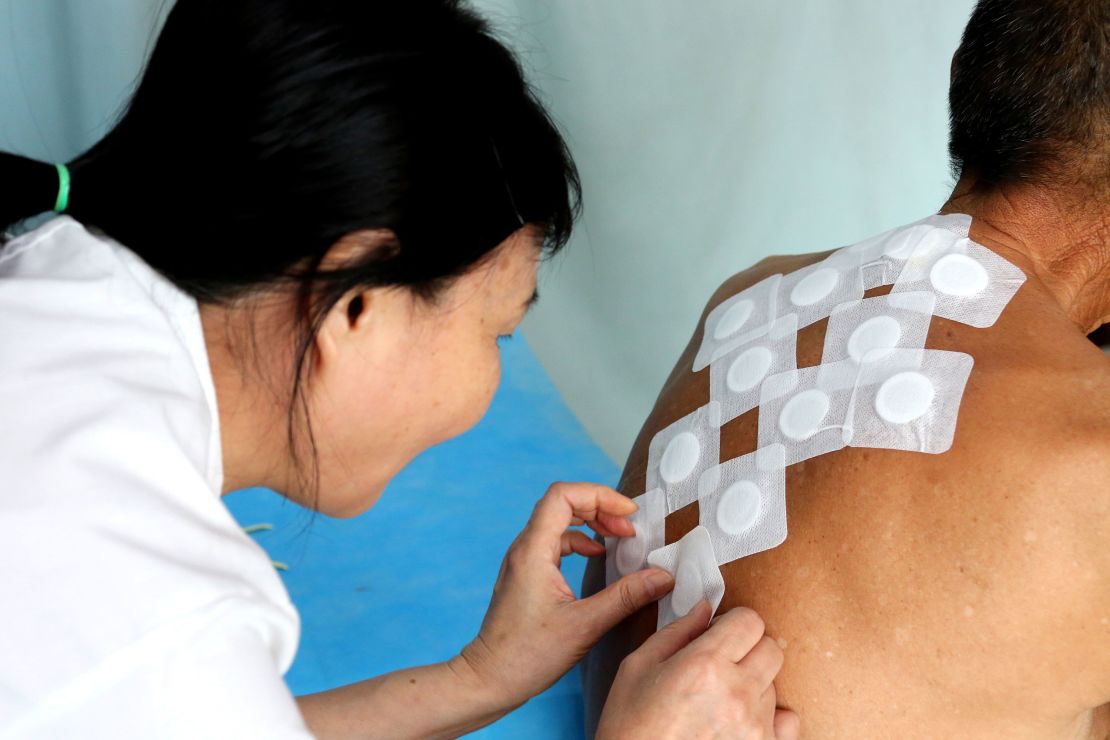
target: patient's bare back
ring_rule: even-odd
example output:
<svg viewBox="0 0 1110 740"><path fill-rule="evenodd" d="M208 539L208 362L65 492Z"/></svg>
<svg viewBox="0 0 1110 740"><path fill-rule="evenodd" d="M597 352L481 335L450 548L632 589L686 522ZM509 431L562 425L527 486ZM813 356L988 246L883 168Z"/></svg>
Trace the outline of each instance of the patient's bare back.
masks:
<svg viewBox="0 0 1110 740"><path fill-rule="evenodd" d="M995 317L945 304L926 324L916 356L896 341L884 362L940 358L951 363L934 372L931 397L905 382L882 400L875 388L837 403L838 381L823 369L838 362L858 369L861 351L874 361L891 335L868 307L880 296L917 293L902 264L882 263L861 276L860 294L839 302L832 316L801 312L794 340L794 382L811 383L832 401L825 414L851 416L853 433L828 434L828 421L803 433L806 451L793 433L783 403L748 406L749 400L731 402L719 431L719 458L712 465L751 456L770 439L787 450L783 477L786 537L783 543L720 565L725 589L719 612L738 605L753 606L785 649L786 662L777 684L781 704L800 712L805 737L1105 738L1110 731L1106 705L1110 693L1110 361L1069 322L1036 279L1021 280ZM632 451L619 488L633 497L662 482L649 468L649 450L656 435L706 405L725 381L706 364L705 339L719 324L730 300L780 275L815 274L840 253L769 259L727 281L710 301L687 350L679 359ZM618 661L656 628L657 615L650 609L627 622L596 649L586 665L587 704L599 708ZM686 490L672 493L664 527L667 546L717 519L702 512L707 502ZM933 426L900 436L880 433L889 423L911 417L923 397L932 409ZM946 277L930 260L934 282L948 278L954 292L975 290L977 277L950 260ZM602 583L604 564L595 561L587 575L587 590ZM808 297L795 280L777 288L778 296ZM952 423L936 409L956 392ZM759 537L733 544L733 554L759 548ZM912 314L899 322L903 336L918 330ZM887 298L883 309L915 306ZM871 339L855 330L870 321ZM737 357L740 350L726 347L721 356Z"/></svg>

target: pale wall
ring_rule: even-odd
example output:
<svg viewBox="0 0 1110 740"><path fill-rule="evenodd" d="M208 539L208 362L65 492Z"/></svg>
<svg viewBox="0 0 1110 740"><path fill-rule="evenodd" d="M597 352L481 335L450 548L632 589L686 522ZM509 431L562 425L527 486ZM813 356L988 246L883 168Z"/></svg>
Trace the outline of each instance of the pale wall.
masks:
<svg viewBox="0 0 1110 740"><path fill-rule="evenodd" d="M963 0L479 0L525 58L534 79L565 129L584 178L586 212L567 253L549 266L542 287L543 299L525 326L527 338L573 410L611 457L621 463L670 366L690 335L705 299L725 277L769 254L830 248L933 212L952 185L945 158L948 63L973 2ZM68 159L97 138L111 120L135 77L167 3L163 0L0 0L0 147L45 159Z"/></svg>
<svg viewBox="0 0 1110 740"><path fill-rule="evenodd" d="M573 410L611 457L622 462L666 375L691 334L706 299L726 277L770 254L814 251L845 244L935 211L952 186L946 158L947 95L950 61L973 3L967 0L488 0L482 2L525 56L533 76L568 135L584 181L586 210L572 246L548 269L539 305L526 324L526 336Z"/></svg>

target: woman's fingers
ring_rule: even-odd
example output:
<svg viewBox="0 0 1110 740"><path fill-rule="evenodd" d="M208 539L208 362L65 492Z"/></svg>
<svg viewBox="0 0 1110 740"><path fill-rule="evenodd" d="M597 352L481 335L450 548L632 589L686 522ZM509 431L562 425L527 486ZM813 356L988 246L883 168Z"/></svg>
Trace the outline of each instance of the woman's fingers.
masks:
<svg viewBox="0 0 1110 740"><path fill-rule="evenodd" d="M702 601L694 607L689 614L670 623L650 636L634 654L643 658L650 664L658 664L668 659L703 634L708 627L712 608L708 601Z"/></svg>
<svg viewBox="0 0 1110 740"><path fill-rule="evenodd" d="M707 650L721 654L732 662L740 662L760 641L764 634L765 626L762 619L753 610L743 607L737 607L714 619L708 630L695 642L690 645L689 650Z"/></svg>
<svg viewBox="0 0 1110 740"><path fill-rule="evenodd" d="M685 736L696 737L760 737L769 740L797 740L797 719L789 712L778 712L776 689L770 679L781 664L777 643L761 640L764 625L750 610L736 609L709 624L712 608L704 601L689 614L658 631L622 662L607 698L597 737Z"/></svg>
<svg viewBox="0 0 1110 740"><path fill-rule="evenodd" d="M605 553L605 546L593 539L583 532L578 530L568 530L563 535L561 541L561 555L566 556L574 553L588 557L599 556Z"/></svg>
<svg viewBox="0 0 1110 740"><path fill-rule="evenodd" d="M738 663L760 687L765 689L771 686L775 678L782 667L784 660L784 654L778 643L772 638L765 636Z"/></svg>
<svg viewBox="0 0 1110 740"><path fill-rule="evenodd" d="M613 516L601 513L595 521L588 521L576 516L571 519L571 526L578 526L587 525L594 531L603 536L635 536L635 530L625 516Z"/></svg>
<svg viewBox="0 0 1110 740"><path fill-rule="evenodd" d="M593 521L579 521L583 524L599 535L605 537L628 537L635 536L636 530L626 517L612 517L608 515L599 515L598 519Z"/></svg>
<svg viewBox="0 0 1110 740"><path fill-rule="evenodd" d="M602 527L613 534L618 534L611 527L623 528L615 520L635 512L637 505L609 487L590 483L555 483L537 504L527 525L521 536L521 544L529 550L537 548L551 554L557 554L560 540L564 531L576 520ZM624 525L631 531L631 525L624 521ZM623 534L632 534L626 530Z"/></svg>
<svg viewBox="0 0 1110 740"><path fill-rule="evenodd" d="M594 595L577 601L573 606L578 615L582 632L592 644L619 623L645 606L662 597L673 588L674 580L665 570L649 568L624 577Z"/></svg>
<svg viewBox="0 0 1110 740"><path fill-rule="evenodd" d="M600 513L597 520L588 522L580 517L576 516L572 517L571 526L578 526L588 525L591 530L604 537L625 536L635 536L635 530L624 516L613 517Z"/></svg>
<svg viewBox="0 0 1110 740"><path fill-rule="evenodd" d="M616 516L602 512L598 514L597 519L591 522L585 522L592 530L603 536L612 537L628 537L635 536L636 532L634 527L625 516Z"/></svg>

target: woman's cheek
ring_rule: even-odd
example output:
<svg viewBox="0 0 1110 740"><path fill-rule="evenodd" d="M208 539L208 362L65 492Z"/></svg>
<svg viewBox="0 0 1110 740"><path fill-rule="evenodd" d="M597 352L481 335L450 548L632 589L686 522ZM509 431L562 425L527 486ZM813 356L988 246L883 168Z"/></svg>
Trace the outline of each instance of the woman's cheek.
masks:
<svg viewBox="0 0 1110 740"><path fill-rule="evenodd" d="M473 393L471 397L468 429L478 423L485 415L488 410L500 382L501 373L500 350L495 344L490 352L484 352L480 363L476 364L476 368L481 370L476 376L472 385Z"/></svg>
<svg viewBox="0 0 1110 740"><path fill-rule="evenodd" d="M495 345L492 352L479 351L468 353L466 357L457 356L458 361L445 376L441 376L438 397L443 400L442 412L450 411L451 424L444 432L444 438L450 438L463 434L478 423L486 413L498 386L500 378L500 363L498 350Z"/></svg>

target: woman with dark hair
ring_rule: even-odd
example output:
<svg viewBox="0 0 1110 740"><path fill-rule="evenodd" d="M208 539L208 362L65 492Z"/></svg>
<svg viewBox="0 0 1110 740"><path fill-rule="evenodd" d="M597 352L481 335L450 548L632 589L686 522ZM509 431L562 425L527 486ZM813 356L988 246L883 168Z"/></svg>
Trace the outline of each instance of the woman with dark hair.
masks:
<svg viewBox="0 0 1110 740"><path fill-rule="evenodd" d="M372 506L389 480L421 451L468 429L483 415L499 380L498 339L512 332L534 299L537 263L566 243L578 205L578 178L561 136L523 79L519 65L475 14L451 0L353 3L342 0L178 0L124 116L105 138L70 164L52 166L0 153L0 224L13 224L54 205L59 216L0 247L0 542L0 582L9 605L0 621L0 735L7 737L305 737L397 737L456 735L487 724L553 684L613 625L671 590L672 577L657 569L633 574L588 599L576 600L558 570L560 556L603 554L604 546L568 527L585 523L604 536L631 536L632 503L602 485L559 483L551 487L507 555L480 635L448 663L408 670L293 701L282 680L298 640L298 617L264 553L235 524L219 496L244 486L265 485L306 507L335 516L354 516ZM783 659L753 613L738 609L713 623L704 604L633 652L621 669L599 731L602 736L794 737L797 719L776 709L772 681Z"/></svg>

